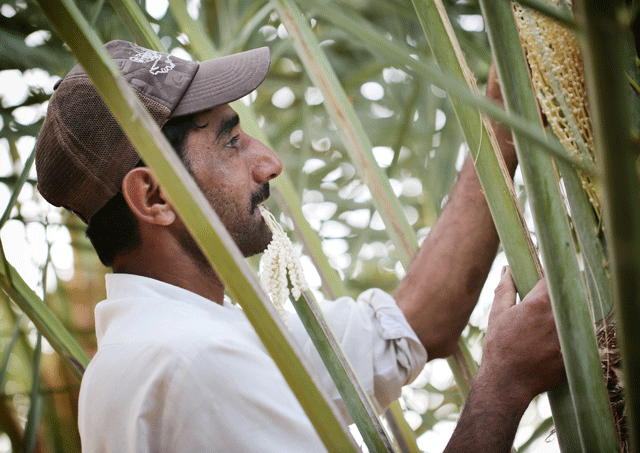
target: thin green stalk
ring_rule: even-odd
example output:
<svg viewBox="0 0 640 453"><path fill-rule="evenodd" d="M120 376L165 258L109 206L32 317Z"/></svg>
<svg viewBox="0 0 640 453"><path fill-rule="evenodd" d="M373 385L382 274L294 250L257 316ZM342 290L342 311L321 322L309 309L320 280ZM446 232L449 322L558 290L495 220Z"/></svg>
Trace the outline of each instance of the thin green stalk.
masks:
<svg viewBox="0 0 640 453"><path fill-rule="evenodd" d="M627 73L625 73L626 78L634 91L635 89L635 92L640 94L640 85L638 85L634 79Z"/></svg>
<svg viewBox="0 0 640 453"><path fill-rule="evenodd" d="M180 29L187 35L194 51L198 53L197 57L203 60L221 56L208 36L205 30L200 23L192 19L186 9L184 2L179 0L169 0L169 7L172 15L179 25Z"/></svg>
<svg viewBox="0 0 640 453"><path fill-rule="evenodd" d="M417 249L417 241L400 205L384 173L377 164L372 152L372 146L365 131L337 77L306 20L297 5L289 0L276 0L274 3L280 19L285 26L302 63L315 86L321 91L324 98L324 105L337 127L342 141L358 171L371 191L373 203L383 219L392 242L396 245L396 251L406 269L409 265Z"/></svg>
<svg viewBox="0 0 640 453"><path fill-rule="evenodd" d="M30 402L24 434L22 448L22 453L30 453L34 451L36 445L38 429L42 411L42 397L40 394L40 370L41 348L42 335L38 332L37 336L36 345L34 351L34 357L32 365L33 369L32 376L32 388L30 394Z"/></svg>
<svg viewBox="0 0 640 453"><path fill-rule="evenodd" d="M636 133L640 133L640 86L637 84L640 83L640 71L638 67L637 60L638 59L635 42L635 38L631 29L627 28L622 37L622 47L624 52L622 59L625 75L629 80L629 84L627 90L627 95L629 110L630 129Z"/></svg>
<svg viewBox="0 0 640 453"><path fill-rule="evenodd" d="M93 8L94 10L91 17L90 22L90 23L94 27L100 14L101 13L104 6L106 0L98 0L94 6Z"/></svg>
<svg viewBox="0 0 640 453"><path fill-rule="evenodd" d="M311 29L297 5L289 0L273 0L280 19L287 29L299 56L310 78L323 94L325 108L337 127L344 145L350 155L352 160L371 192L374 205L385 223L390 239L395 246L401 263L407 269L418 248L416 237L384 173L377 164L373 155L371 143L344 90ZM474 372L472 363L460 362L448 357L448 361L458 378L471 376ZM471 380L462 379L456 383L465 397L470 388ZM467 348L463 341L458 341L458 347L463 350Z"/></svg>
<svg viewBox="0 0 640 453"><path fill-rule="evenodd" d="M70 365L73 372L80 378L90 359L56 316L24 281L19 274L4 258L0 256L0 287L18 306L30 319L60 356Z"/></svg>
<svg viewBox="0 0 640 453"><path fill-rule="evenodd" d="M229 48L229 53L238 52L245 48L246 44L252 36L256 33L256 29L269 15L273 9L273 5L269 3L265 3L255 14L254 13L244 25L236 38L232 41L232 45Z"/></svg>
<svg viewBox="0 0 640 453"><path fill-rule="evenodd" d="M22 320L26 315L22 312L16 312L15 305L5 292L0 292L0 314L7 325L14 325L22 321ZM29 340L28 335L22 327L19 331L18 340L18 344L14 346L15 353L24 355L29 354L33 347ZM25 369L18 372L24 373Z"/></svg>
<svg viewBox="0 0 640 453"><path fill-rule="evenodd" d="M478 175L484 191L497 230L513 273L516 285L522 295L528 293L542 275L542 269L520 210L516 208L517 204L512 184L501 169L503 165L502 160L495 157L489 138L476 119L477 111L472 107L452 97L452 103L466 140L470 148ZM473 87L473 78L467 80L470 73L442 4L425 0L414 0L414 5L433 54L439 66L455 76L458 81L466 81ZM567 384L563 383L556 390L556 395L567 395L567 404L556 406L566 409L564 413L566 421L575 419L574 409L571 403ZM575 424L575 428L568 433L576 433L573 444L580 445Z"/></svg>
<svg viewBox="0 0 640 453"><path fill-rule="evenodd" d="M4 384L6 379L6 375L9 361L20 332L20 324L23 315L21 314L18 318L14 325L9 341L5 349L2 364L0 367L0 394L3 394Z"/></svg>
<svg viewBox="0 0 640 453"><path fill-rule="evenodd" d="M577 4L576 19L584 31L581 43L587 77L590 109L598 160L601 169L603 185L605 235L608 247L619 342L625 382L635 383L640 375L640 331L637 327L637 321L640 317L640 214L640 184L636 170L639 144L631 139L628 92L624 76L623 41L626 30L620 20L626 4L620 0L605 2L589 0L579 0ZM627 415L627 428L630 438L630 452L640 451L640 394L637 385L625 385L625 395Z"/></svg>
<svg viewBox="0 0 640 453"><path fill-rule="evenodd" d="M502 157L498 158L494 152L493 137L481 120L481 116L475 107L452 97L452 104L471 154L497 230L508 259L517 287L529 290L534 286L542 275L541 266L537 258L537 253L529 236L527 227L519 207L511 179L507 174ZM469 83L466 77L470 73L442 5L430 0L414 0L414 5L433 54L438 65L459 83Z"/></svg>
<svg viewBox="0 0 640 453"><path fill-rule="evenodd" d="M461 382L465 383L469 386L459 391L465 399L470 391L470 385L474 380L478 370L478 366L476 362L473 358L462 337L459 341L459 347L454 352L452 357L447 358L448 363L452 371L455 380L458 385ZM460 364L465 364L465 366L460 366ZM461 347L464 343L465 347Z"/></svg>
<svg viewBox="0 0 640 453"><path fill-rule="evenodd" d="M365 392L347 358L323 316L321 310L311 292L305 291L302 298L293 301L294 307L332 378L343 400L348 407L353 418L370 452L394 452L393 446L377 415L369 396ZM359 385L350 385L356 381Z"/></svg>
<svg viewBox="0 0 640 453"><path fill-rule="evenodd" d="M394 152L392 161L387 169L387 173L389 176L393 170L394 172L400 156L402 144L412 125L415 112L416 105L422 90L423 85L419 79L415 81L412 93L403 115L400 125L397 130L395 143L392 148Z"/></svg>
<svg viewBox="0 0 640 453"><path fill-rule="evenodd" d="M312 377L307 367L300 359L301 354L234 242L190 175L157 126L101 45L100 41L71 0L40 0L39 4L60 35L83 65L97 90L129 138L166 192L172 204L233 298L244 308L244 312L282 373L323 442L329 451L359 451L358 447L332 404Z"/></svg>
<svg viewBox="0 0 640 453"><path fill-rule="evenodd" d="M3 361L8 369L8 362L12 356L17 356L25 363L29 363L33 348L22 328L18 327L21 323L25 313L17 313L14 309L14 305L6 294L0 291L0 316L5 326L13 326L13 332L17 332L16 342L12 348L7 348L7 352ZM17 452L21 451L24 431L22 427L14 415L10 404L4 392L5 388L4 384L7 376L4 377L0 386L0 429L9 436L13 450ZM31 374L28 367L21 367L12 370L12 379L22 383L26 381Z"/></svg>
<svg viewBox="0 0 640 453"><path fill-rule="evenodd" d="M0 227L1 229L9 218L12 210L16 203L19 195L24 185L28 178L29 173L35 159L35 147L26 161L20 175L17 180L13 189L12 194L10 198L3 214L0 220Z"/></svg>
<svg viewBox="0 0 640 453"><path fill-rule="evenodd" d="M558 161L558 166L563 174L568 201L571 207L573 224L576 232L585 268L586 287L595 321L603 319L610 311L612 302L611 297L610 281L606 271L606 259L601 241L597 237L601 226L580 180L574 169L562 161ZM563 90L560 78L562 70L558 68L553 53L554 51L544 37L549 33L539 29L536 22L537 13L528 9L523 11L526 23L535 40L536 46L540 50L545 70L549 78L549 82L553 90L553 97L562 113L562 117L579 152L586 159L593 160L592 151L590 147L582 133L572 106L576 103L576 99L571 100ZM554 139L553 133L549 138Z"/></svg>
<svg viewBox="0 0 640 453"><path fill-rule="evenodd" d="M149 22L141 11L135 0L109 0L112 6L131 34L138 45L148 48L164 48L159 37L151 27Z"/></svg>
<svg viewBox="0 0 640 453"><path fill-rule="evenodd" d="M22 171L16 182L6 207L0 219L0 230L11 216L11 212L18 201L18 197L27 179L36 156L35 146L24 165ZM5 263L4 274L7 279L7 284L12 285L11 274L7 269L6 264L8 262L4 252L4 248L1 241L0 244L0 262Z"/></svg>
<svg viewBox="0 0 640 453"><path fill-rule="evenodd" d="M325 0L318 2L314 0L300 0L319 16L331 22L347 33L361 40L373 52L381 54L389 61L395 61L397 65L405 66L440 88L448 92L451 97L457 100L458 105L467 104L469 111L474 107L485 113L498 122L519 132L539 144L548 152L590 175L594 173L591 161L576 158L555 142L549 140L538 123L528 121L519 116L507 114L504 109L477 92L470 90L464 79L460 79L458 71L437 61L442 58L436 57L437 66L430 62L412 57L416 50L402 43L388 40L383 34L364 23L348 16L338 8ZM420 21L428 37L439 36L440 32L430 32L431 23ZM414 7L419 8L418 17L429 5L425 0L415 0ZM434 23L435 30L441 30L441 25ZM441 55L443 52L437 50L436 54ZM478 134L479 126L473 134ZM452 46L445 43L447 49ZM435 47L430 44L432 51Z"/></svg>
<svg viewBox="0 0 640 453"><path fill-rule="evenodd" d="M607 271L608 269L607 258L604 251L603 245L598 236L600 232L599 223L588 197L582 186L582 182L574 169L562 163L558 163L564 182L571 211L574 228L576 233L584 266L584 271L593 318L595 322L603 320L610 314L613 306L610 277Z"/></svg>
<svg viewBox="0 0 640 453"><path fill-rule="evenodd" d="M30 155L25 163L22 171L15 184L10 198L3 214L0 220L0 229L2 228L10 216L13 208L16 204L20 193L28 177L30 171L35 159L35 146ZM0 241L0 262L5 263L9 263L7 261L2 243ZM11 274L5 267L3 272L7 279L8 285L12 285Z"/></svg>
<svg viewBox="0 0 640 453"><path fill-rule="evenodd" d="M540 424L534 431L528 439L517 449L518 453L522 453L527 452L528 448L538 439L544 436L546 437L551 429L554 427L553 419L550 417L540 423Z"/></svg>
<svg viewBox="0 0 640 453"><path fill-rule="evenodd" d="M525 139L518 132L514 132L514 141L539 241L556 324L562 349L568 383L571 393L583 450L587 452L608 452L617 449L617 440L598 353L592 321L562 197L559 190L551 158L547 155L536 150L536 145ZM519 42L518 33L510 3L479 0L500 80L507 110L534 121L539 117L537 102L531 86L527 64ZM573 439L575 433L571 433L572 421L553 416L559 430L559 443L563 446L562 430ZM553 390L551 396L552 410L556 409Z"/></svg>
<svg viewBox="0 0 640 453"><path fill-rule="evenodd" d="M403 453L420 453L421 450L417 447L416 436L414 432L406 421L400 404L397 401L390 406L385 415L395 438L399 450Z"/></svg>
<svg viewBox="0 0 640 453"><path fill-rule="evenodd" d="M299 168L304 168L304 163L310 159L313 152L312 144L313 126L314 118L312 114L312 107L306 102L301 102L298 115L294 119L293 123L295 127L299 127L302 131L302 139L299 145L299 152L296 153ZM296 181L296 186L304 188L309 186L311 175L304 171L300 171L297 176ZM306 73L302 83L305 87L311 85L310 81ZM325 165L324 169L327 174L334 169L332 165ZM304 96L304 90L307 88L304 88L299 91L301 97ZM337 159L334 163L338 167L340 163ZM287 138L290 140L290 134Z"/></svg>
<svg viewBox="0 0 640 453"><path fill-rule="evenodd" d="M8 263L4 249L4 247L0 239L0 262L3 268L0 272L6 279L6 285L10 287L13 286L12 275L9 270Z"/></svg>
<svg viewBox="0 0 640 453"><path fill-rule="evenodd" d="M227 43L232 41L232 30L235 30L235 25L237 22L236 17L237 16L230 11L229 2L225 0L211 0L211 5L215 4L213 11L217 19L217 27L219 47L223 47L223 43Z"/></svg>

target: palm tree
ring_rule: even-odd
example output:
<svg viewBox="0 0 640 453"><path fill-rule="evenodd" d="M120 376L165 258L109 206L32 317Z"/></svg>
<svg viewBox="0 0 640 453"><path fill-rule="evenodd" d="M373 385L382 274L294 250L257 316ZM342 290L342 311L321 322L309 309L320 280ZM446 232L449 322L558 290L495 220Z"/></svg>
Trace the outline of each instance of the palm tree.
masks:
<svg viewBox="0 0 640 453"><path fill-rule="evenodd" d="M517 36L502 34L515 25L509 4L414 2L413 6L393 0L378 2L205 1L188 12L182 3L171 0L169 9L141 12L132 1L76 2L84 18L93 23L97 40L128 39L199 58L266 45L271 46L273 65L267 80L247 102L246 115L254 115L255 133L277 150L285 164L287 176L279 178L273 211L284 223L293 225L306 254L303 262L315 264L319 278L311 281L316 298L352 294L374 285L392 292L415 250L440 212L457 174L457 163L467 148L477 155L476 164L521 293L538 278L537 255L512 238L528 238L528 228L522 228L513 196L509 196L509 182L498 177L487 134L478 120L478 107L514 128L525 184L516 181L516 192L536 225L536 235L547 273L574 282L571 294L551 282L555 313L563 332L565 356L578 356L569 365L569 387L550 396L561 448L581 441L586 452L606 450L616 441L605 409L607 397L582 408L571 403L604 391L591 317L599 321L609 308L593 295L610 293L607 266L589 261L590 253L602 253L602 235L587 244L582 233L597 226L591 205L574 205L585 193L571 191L577 165L585 178L594 178L593 161L576 156L545 135L537 122L535 102L523 110L515 99L506 99L508 115L489 105L467 88L461 71L467 64L481 86L486 79L492 54L499 65L527 72ZM82 237L82 226L64 213L47 208L36 195L28 156L39 127L47 89L35 88L13 105L3 106L2 142L13 163L0 180L14 196L1 223L4 250L0 281L7 298L0 318L5 365L0 371L5 416L0 417L0 426L16 452L23 444L47 451L77 451L74 393L79 385L68 364L86 365L85 353L92 354L91 311L86 301L101 298L87 293L100 285L102 270ZM42 7L17 1L2 5L2 69L17 69L27 82L34 67L61 77L75 61L58 35L76 52L68 33L89 33L87 27L75 29L80 19L60 21L73 2L43 2ZM458 413L482 342L484 318L479 312L462 336L461 353L449 361L457 382L443 380L442 363L431 364L389 416L389 424L410 433L403 439L394 431L398 447L417 450L413 437L437 432ZM599 30L588 1L576 15L585 34L587 80L595 85L593 99L604 99L597 69L602 69L598 50L590 33ZM638 249L609 237L617 313L633 308L634 295L619 273L623 262L638 262L626 252ZM598 170L608 175L607 142L600 138L613 126L592 111ZM9 246L20 232L48 253L33 251L34 266L19 266ZM608 192L621 181L634 181L638 175L614 173L603 181L605 205L614 207L626 197ZM535 413L531 422L533 434L517 441L522 451L549 432L550 420ZM73 279L67 279L55 230L67 234L73 247ZM530 0L526 4L578 28L567 10ZM161 173L172 175L171 164L149 144L144 159ZM634 218L623 220L605 209L605 235L619 223L632 232L638 229ZM543 181L559 213L543 208L535 181ZM35 331L40 330L60 356L40 355ZM521 93L534 100L531 89L503 76L507 93ZM570 202L571 217L567 217L558 185L558 167ZM624 81L615 80L622 93L611 105L629 102ZM576 329L589 341L572 355ZM601 272L604 282L579 268L580 261ZM624 131L633 115L618 107ZM246 305L262 311L259 295L252 295ZM612 3L612 15L636 11ZM561 244L566 244L562 262L553 262ZM630 329L623 323L621 344L626 344ZM514 49L500 49L502 42L516 44ZM634 200L614 209L625 212ZM211 221L205 215L186 222ZM580 361L580 356L595 358L597 363ZM190 194L176 198L190 204ZM20 270L19 275L6 265L7 261ZM633 416L633 398L630 394L629 413ZM18 316L24 311L33 324ZM535 157L522 152L530 146Z"/></svg>

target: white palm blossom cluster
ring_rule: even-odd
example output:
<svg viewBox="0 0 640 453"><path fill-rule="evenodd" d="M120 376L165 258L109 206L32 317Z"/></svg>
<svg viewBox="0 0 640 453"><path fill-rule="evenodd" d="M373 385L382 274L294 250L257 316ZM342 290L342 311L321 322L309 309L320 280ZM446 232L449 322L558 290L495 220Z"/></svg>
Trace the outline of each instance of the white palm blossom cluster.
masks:
<svg viewBox="0 0 640 453"><path fill-rule="evenodd" d="M284 305L289 295L287 276L287 270L292 287L292 295L297 300L303 291L308 291L308 285L304 277L299 257L291 241L271 212L261 204L259 209L267 224L273 233L273 238L260 260L259 271L260 282L272 301L281 318L286 322L287 318L284 309Z"/></svg>

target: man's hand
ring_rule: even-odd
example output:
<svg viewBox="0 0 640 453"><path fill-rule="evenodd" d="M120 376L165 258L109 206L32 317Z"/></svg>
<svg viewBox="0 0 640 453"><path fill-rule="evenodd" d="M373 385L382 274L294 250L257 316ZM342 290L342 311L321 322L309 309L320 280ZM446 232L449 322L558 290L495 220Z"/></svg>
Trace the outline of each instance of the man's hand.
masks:
<svg viewBox="0 0 640 453"><path fill-rule="evenodd" d="M506 453L510 451L520 418L535 395L551 389L564 380L565 376L560 347L545 280L540 280L520 304L516 305L516 290L508 268L504 268L500 283L496 289L494 303L490 313L482 363L456 428L445 452L477 452Z"/></svg>
<svg viewBox="0 0 640 453"><path fill-rule="evenodd" d="M551 389L564 380L564 367L558 338L545 279L540 280L520 304L516 305L516 290L509 269L505 268L500 282L495 291L495 298L489 317L489 323L484 348L482 371L494 375L494 379L503 378L498 384L513 395L520 394L526 400L531 400L535 395Z"/></svg>
<svg viewBox="0 0 640 453"><path fill-rule="evenodd" d="M486 92L486 97L502 106L504 103L502 94L496 69L495 62L492 61L489 74L487 81Z"/></svg>
<svg viewBox="0 0 640 453"><path fill-rule="evenodd" d="M508 128L502 127L493 122L493 131L496 137L500 149L508 169L513 173L517 164L517 158L511 134ZM486 88L486 97L504 108L504 103L502 94L496 69L495 62L492 62Z"/></svg>

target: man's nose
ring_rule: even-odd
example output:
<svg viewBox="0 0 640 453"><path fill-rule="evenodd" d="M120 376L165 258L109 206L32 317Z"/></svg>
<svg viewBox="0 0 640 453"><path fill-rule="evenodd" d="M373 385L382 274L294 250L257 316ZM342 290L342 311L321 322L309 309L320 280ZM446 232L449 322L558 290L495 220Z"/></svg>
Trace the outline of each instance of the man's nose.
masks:
<svg viewBox="0 0 640 453"><path fill-rule="evenodd" d="M256 161L252 170L254 180L261 184L267 182L276 177L282 172L283 167L280 159L275 152L258 140L254 138L251 139L255 141L254 146L258 147L256 154Z"/></svg>

